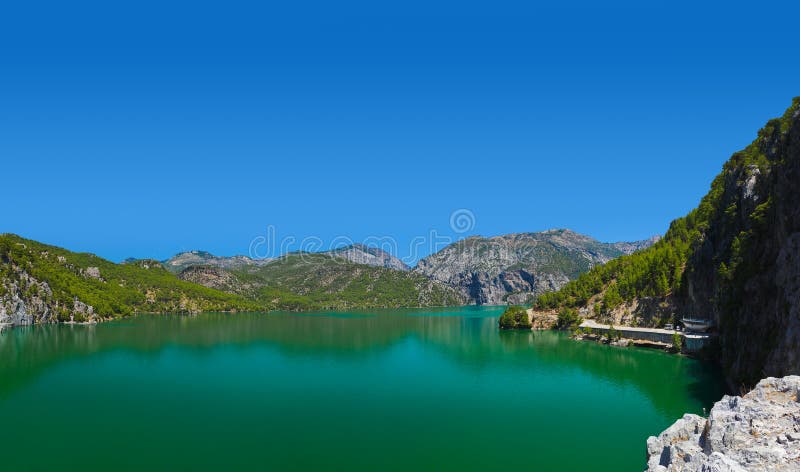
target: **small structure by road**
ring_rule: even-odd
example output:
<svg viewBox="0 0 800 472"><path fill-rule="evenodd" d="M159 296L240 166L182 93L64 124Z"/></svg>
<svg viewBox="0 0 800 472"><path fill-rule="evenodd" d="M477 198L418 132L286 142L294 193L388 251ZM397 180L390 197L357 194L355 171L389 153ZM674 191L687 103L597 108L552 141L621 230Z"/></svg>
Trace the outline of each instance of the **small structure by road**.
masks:
<svg viewBox="0 0 800 472"><path fill-rule="evenodd" d="M684 351L689 353L696 352L702 349L716 335L709 333L702 333L686 332L655 328L632 327L626 326L614 326L613 328L622 338L653 343L658 346L668 347L672 346L673 336L676 332L682 338ZM591 330L592 334L602 335L606 334L613 326L598 323L593 320L589 319L583 322L579 327Z"/></svg>

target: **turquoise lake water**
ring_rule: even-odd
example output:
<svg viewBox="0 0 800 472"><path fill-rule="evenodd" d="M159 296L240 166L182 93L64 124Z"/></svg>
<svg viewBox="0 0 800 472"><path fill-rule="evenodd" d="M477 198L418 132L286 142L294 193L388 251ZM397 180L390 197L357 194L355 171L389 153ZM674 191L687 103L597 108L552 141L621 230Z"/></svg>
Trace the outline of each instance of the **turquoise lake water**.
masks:
<svg viewBox="0 0 800 472"><path fill-rule="evenodd" d="M644 469L646 437L660 432L685 412L701 412L725 393L715 370L695 360L644 349L612 347L589 342L578 342L556 332L498 332L496 324L501 308L465 308L309 314L204 314L196 316L143 316L92 326L40 326L3 331L0 335L0 462L7 471L260 470L549 470L635 471Z"/></svg>

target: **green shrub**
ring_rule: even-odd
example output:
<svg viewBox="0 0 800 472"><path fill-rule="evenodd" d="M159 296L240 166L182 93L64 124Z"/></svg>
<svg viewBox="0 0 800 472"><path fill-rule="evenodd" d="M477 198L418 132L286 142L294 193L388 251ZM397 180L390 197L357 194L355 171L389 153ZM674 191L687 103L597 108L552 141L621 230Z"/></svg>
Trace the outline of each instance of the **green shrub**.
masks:
<svg viewBox="0 0 800 472"><path fill-rule="evenodd" d="M556 329L573 329L579 326L584 320L579 316L577 309L574 309L565 307L560 310L556 323Z"/></svg>
<svg viewBox="0 0 800 472"><path fill-rule="evenodd" d="M593 333L592 332L591 328L587 327L577 327L573 329L573 335L580 336L590 335Z"/></svg>
<svg viewBox="0 0 800 472"><path fill-rule="evenodd" d="M501 316L499 320L499 327L502 329L531 329L531 324L526 309L520 306L509 306Z"/></svg>
<svg viewBox="0 0 800 472"><path fill-rule="evenodd" d="M682 348L682 338L679 333L675 332L672 336L672 346L673 350L677 352L681 352Z"/></svg>
<svg viewBox="0 0 800 472"><path fill-rule="evenodd" d="M613 325L612 324L606 334L606 337L609 342L620 340L622 336L621 332L615 329Z"/></svg>

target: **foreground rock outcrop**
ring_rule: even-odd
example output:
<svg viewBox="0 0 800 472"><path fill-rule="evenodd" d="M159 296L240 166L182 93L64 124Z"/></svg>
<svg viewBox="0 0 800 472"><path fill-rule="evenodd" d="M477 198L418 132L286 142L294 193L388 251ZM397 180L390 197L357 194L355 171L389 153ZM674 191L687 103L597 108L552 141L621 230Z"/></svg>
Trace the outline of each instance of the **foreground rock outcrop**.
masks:
<svg viewBox="0 0 800 472"><path fill-rule="evenodd" d="M648 472L687 471L721 472L756 471L796 471L800 469L800 376L788 376L783 378L767 378L758 383L755 389L743 396L726 396L714 405L707 419L697 415L687 414L658 436L647 440Z"/></svg>

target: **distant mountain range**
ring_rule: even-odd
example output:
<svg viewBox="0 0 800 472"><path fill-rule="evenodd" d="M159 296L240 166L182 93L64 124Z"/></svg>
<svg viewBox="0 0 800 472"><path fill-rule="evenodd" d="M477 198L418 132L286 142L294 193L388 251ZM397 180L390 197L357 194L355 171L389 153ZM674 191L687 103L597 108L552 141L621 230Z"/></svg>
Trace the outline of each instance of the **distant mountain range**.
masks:
<svg viewBox="0 0 800 472"><path fill-rule="evenodd" d="M203 265L212 266L228 269L234 269L240 267L254 265L258 266L269 263L273 259L256 259L241 255L225 257L212 255L210 252L194 250L177 254L168 260L162 261L165 267L169 270L177 273L191 266Z"/></svg>
<svg viewBox="0 0 800 472"><path fill-rule="evenodd" d="M162 262L167 269L173 272L178 273L191 266L211 266L226 269L237 269L252 266L263 266L273 262L276 258L252 258L244 255L228 256L216 256L206 251L195 250L180 253ZM381 249L361 244L354 244L348 246L324 252L323 254L342 258L358 264L408 271L411 268L398 258ZM137 259L129 258L123 262L128 263L137 261Z"/></svg>
<svg viewBox="0 0 800 472"><path fill-rule="evenodd" d="M93 255L77 253L7 234L0 236L0 323L23 324L58 321L99 319L139 312L290 309L297 310L519 303L546 291L557 289L580 274L615 257L649 245L653 240L633 243L603 243L568 230L552 230L539 233L524 233L487 238L474 237L455 243L424 259L413 269L396 257L378 248L356 244L321 253L294 253L271 259L256 259L245 256L217 256L204 251L187 251L166 260L132 259L116 264Z"/></svg>
<svg viewBox="0 0 800 472"><path fill-rule="evenodd" d="M584 235L565 229L558 229L535 233L519 233L487 238L478 236L462 240L420 261L414 271L458 290L474 304L490 304L525 303L542 293L558 289L574 278L594 267L615 258L652 245L659 237L637 242L603 243Z"/></svg>
<svg viewBox="0 0 800 472"><path fill-rule="evenodd" d="M369 246L362 244L356 244L327 252L334 256L343 258L355 263L404 271L410 270L410 267L398 258L379 248Z"/></svg>
<svg viewBox="0 0 800 472"><path fill-rule="evenodd" d="M344 259L354 264L411 272L409 276L396 276L401 279L416 277L418 280L429 279L438 286L454 290L462 303L479 304L523 303L532 300L536 295L559 288L582 273L613 258L651 246L660 237L634 242L605 243L563 228L535 233L512 234L488 238L476 236L457 242L422 260L412 269L398 258L378 248L357 244L318 254L330 257ZM274 259L264 260L252 259L245 256L221 257L201 251L192 251L179 254L163 262L168 269L181 274L182 278L211 287L236 292L237 282L217 271L197 270L182 273L184 269L196 266L213 267L235 273L260 274L259 287L276 286L291 292L303 293L316 278L294 278L294 287L278 281L284 280L274 270L287 263L276 264ZM306 258L307 270L313 272L326 265L327 258ZM337 272L346 273L345 266L340 265Z"/></svg>
<svg viewBox="0 0 800 472"><path fill-rule="evenodd" d="M321 253L293 253L275 259L267 264L245 265L229 269L211 266L190 266L177 274L180 279L243 296L264 305L296 310L383 307L408 307L462 305L467 301L454 289L416 273L383 266L394 262L385 262L381 255L367 259L371 264L358 263L340 256L344 255L362 260L358 250L346 250Z"/></svg>

